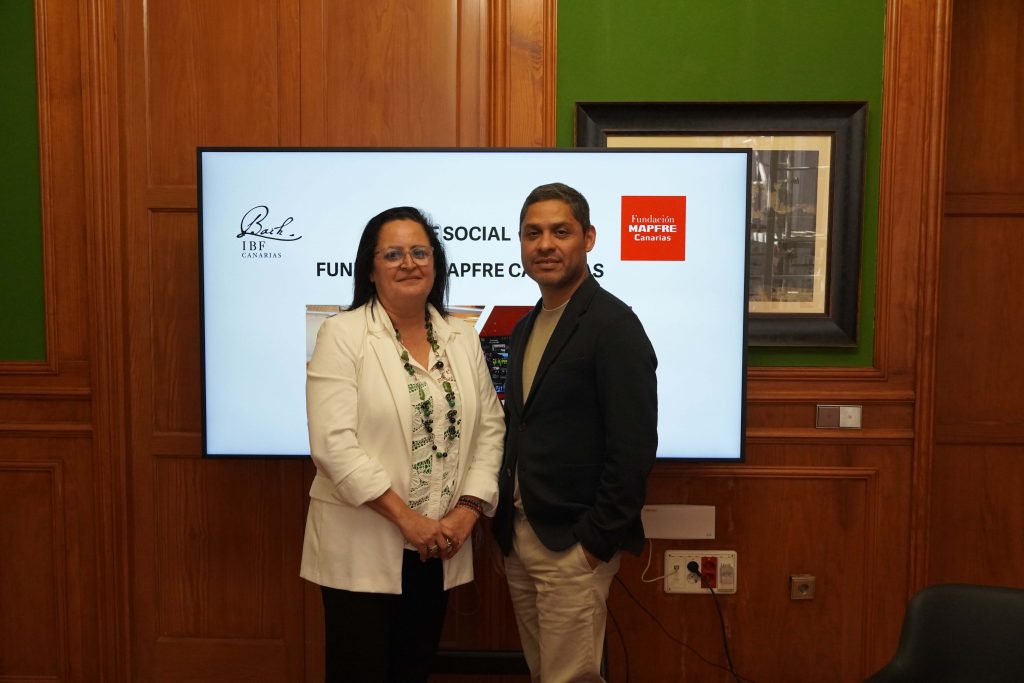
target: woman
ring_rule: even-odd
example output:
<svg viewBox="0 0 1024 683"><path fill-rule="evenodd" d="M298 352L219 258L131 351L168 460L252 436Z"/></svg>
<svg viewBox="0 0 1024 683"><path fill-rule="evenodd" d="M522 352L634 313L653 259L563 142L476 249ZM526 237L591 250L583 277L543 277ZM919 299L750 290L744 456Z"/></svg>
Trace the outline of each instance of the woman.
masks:
<svg viewBox="0 0 1024 683"><path fill-rule="evenodd" d="M322 324L307 372L307 409L312 457L316 466L305 532L301 577L322 586L326 633L326 677L328 681L424 681L441 634L448 590L473 579L471 532L479 515L492 515L497 502L497 477L504 433L503 415L474 328L446 315L447 261L434 227L418 209L397 206L370 219L362 235L354 264L354 295L350 308Z"/></svg>

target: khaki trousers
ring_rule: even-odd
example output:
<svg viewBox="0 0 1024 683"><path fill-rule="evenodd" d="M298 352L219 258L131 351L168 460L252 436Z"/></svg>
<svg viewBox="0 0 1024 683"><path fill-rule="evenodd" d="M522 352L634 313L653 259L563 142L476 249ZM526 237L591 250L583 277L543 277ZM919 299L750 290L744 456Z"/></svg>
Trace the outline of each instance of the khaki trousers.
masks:
<svg viewBox="0 0 1024 683"><path fill-rule="evenodd" d="M618 570L620 558L618 553L607 563L600 563L597 568L591 569L579 543L566 550L555 552L544 547L523 514L517 510L512 552L505 558L506 574L523 649L534 683L603 682L600 672L607 615L606 602L611 581Z"/></svg>

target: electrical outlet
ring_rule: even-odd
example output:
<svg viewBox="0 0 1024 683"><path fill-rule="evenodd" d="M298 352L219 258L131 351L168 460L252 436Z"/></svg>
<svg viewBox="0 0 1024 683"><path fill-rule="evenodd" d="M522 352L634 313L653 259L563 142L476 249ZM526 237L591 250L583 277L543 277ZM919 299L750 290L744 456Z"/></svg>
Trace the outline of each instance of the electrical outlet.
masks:
<svg viewBox="0 0 1024 683"><path fill-rule="evenodd" d="M717 579L718 571L718 557L705 555L701 557L700 565L699 569L700 573L700 584L702 588L718 589L718 583Z"/></svg>
<svg viewBox="0 0 1024 683"><path fill-rule="evenodd" d="M710 594L709 585L716 593L725 594L735 593L737 589L737 552L724 550L667 550L665 554L664 589L666 593ZM705 580L687 569L689 562L695 562Z"/></svg>

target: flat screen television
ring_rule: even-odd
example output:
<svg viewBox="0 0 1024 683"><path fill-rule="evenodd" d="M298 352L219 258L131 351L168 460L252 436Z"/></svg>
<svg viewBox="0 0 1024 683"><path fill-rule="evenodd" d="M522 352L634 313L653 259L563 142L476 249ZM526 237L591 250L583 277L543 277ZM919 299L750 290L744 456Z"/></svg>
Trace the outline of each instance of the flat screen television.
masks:
<svg viewBox="0 0 1024 683"><path fill-rule="evenodd" d="M352 296L352 265L359 236L369 218L392 206L415 206L436 222L450 262L449 311L476 325L498 394L503 394L510 329L540 299L536 284L524 274L519 258L518 219L523 199L537 185L558 181L576 187L588 200L598 239L587 263L600 284L632 307L644 325L658 356L659 458L735 462L743 459L750 157L744 150L687 150L310 149L200 148L198 152L201 301L203 451L206 457L303 457L309 454L305 404L305 370L322 320L346 308Z"/></svg>

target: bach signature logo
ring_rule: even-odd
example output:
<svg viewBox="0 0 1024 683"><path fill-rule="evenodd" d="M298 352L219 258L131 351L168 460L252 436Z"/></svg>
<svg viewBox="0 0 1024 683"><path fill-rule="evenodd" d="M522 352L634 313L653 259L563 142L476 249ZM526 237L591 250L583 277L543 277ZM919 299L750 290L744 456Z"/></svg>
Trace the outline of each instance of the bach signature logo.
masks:
<svg viewBox="0 0 1024 683"><path fill-rule="evenodd" d="M268 247L268 243L279 242L289 242L298 240L303 237L285 229L292 224L294 219L290 216L286 218L278 225L274 225L275 221L269 219L270 211L266 205L257 205L243 215L240 225L240 231L235 238L242 240L242 258L281 258L283 254Z"/></svg>

